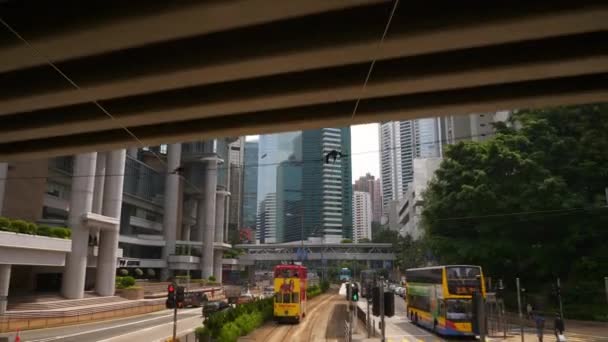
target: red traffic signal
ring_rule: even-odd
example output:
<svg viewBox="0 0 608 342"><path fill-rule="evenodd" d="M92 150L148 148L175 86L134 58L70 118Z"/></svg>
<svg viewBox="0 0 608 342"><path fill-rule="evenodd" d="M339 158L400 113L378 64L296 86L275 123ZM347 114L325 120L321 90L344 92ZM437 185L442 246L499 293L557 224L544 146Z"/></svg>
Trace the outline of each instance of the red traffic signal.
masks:
<svg viewBox="0 0 608 342"><path fill-rule="evenodd" d="M169 284L171 285L168 285L168 291L169 293L173 293L175 292L175 288L173 284Z"/></svg>

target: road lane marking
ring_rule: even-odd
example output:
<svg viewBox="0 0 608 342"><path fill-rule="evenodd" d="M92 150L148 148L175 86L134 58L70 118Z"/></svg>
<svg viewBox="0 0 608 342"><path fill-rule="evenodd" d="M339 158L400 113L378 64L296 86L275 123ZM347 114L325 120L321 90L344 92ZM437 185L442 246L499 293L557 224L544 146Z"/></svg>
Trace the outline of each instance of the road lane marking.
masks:
<svg viewBox="0 0 608 342"><path fill-rule="evenodd" d="M173 313L170 314L156 317L143 320L107 327L90 330L61 336L56 336L42 339L34 340L30 340L30 342L46 342L51 341L73 337L83 335L89 334L101 331L119 328L156 320L163 318L172 317ZM181 312L185 314L195 311L199 311L200 309L197 308L193 309L187 309Z"/></svg>

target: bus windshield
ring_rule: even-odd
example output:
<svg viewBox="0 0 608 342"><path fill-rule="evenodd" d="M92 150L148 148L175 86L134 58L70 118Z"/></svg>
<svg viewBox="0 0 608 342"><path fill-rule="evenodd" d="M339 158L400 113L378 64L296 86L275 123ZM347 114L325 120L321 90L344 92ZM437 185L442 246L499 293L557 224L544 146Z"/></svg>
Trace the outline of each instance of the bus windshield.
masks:
<svg viewBox="0 0 608 342"><path fill-rule="evenodd" d="M472 301L463 299L450 299L445 301L447 305L446 319L453 321L470 321L472 318Z"/></svg>
<svg viewBox="0 0 608 342"><path fill-rule="evenodd" d="M470 295L474 292L480 290L481 274L480 268L477 266L450 266L446 268L448 291L450 294L461 295Z"/></svg>

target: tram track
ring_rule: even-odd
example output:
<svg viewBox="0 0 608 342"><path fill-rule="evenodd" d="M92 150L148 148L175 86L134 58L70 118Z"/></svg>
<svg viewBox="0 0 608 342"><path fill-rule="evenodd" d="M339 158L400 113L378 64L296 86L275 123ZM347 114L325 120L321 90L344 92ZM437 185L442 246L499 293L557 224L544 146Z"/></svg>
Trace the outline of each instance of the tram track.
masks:
<svg viewBox="0 0 608 342"><path fill-rule="evenodd" d="M305 318L298 324L279 324L275 322L268 324L260 329L257 334L255 333L247 338L245 340L269 342L292 341L311 341L313 337L312 335L318 318L318 311L334 299L337 293L333 292L331 293L323 294L309 301Z"/></svg>

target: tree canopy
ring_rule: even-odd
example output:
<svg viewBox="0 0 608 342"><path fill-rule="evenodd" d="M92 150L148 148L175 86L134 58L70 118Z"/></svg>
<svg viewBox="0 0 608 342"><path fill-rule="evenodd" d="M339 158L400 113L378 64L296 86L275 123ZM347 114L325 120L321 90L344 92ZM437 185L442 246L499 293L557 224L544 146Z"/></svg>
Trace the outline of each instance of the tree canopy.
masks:
<svg viewBox="0 0 608 342"><path fill-rule="evenodd" d="M507 124L496 124L496 137L483 142L461 142L447 149L442 163L424 195L425 205L423 216L427 242L433 254L444 263L468 263L483 265L487 274L504 277L524 276L539 281L560 277L565 280L601 280L608 266L608 252L605 242L608 238L608 210L606 206L605 189L608 185L608 105L585 105L579 106L517 111Z"/></svg>

